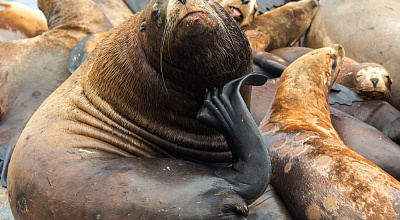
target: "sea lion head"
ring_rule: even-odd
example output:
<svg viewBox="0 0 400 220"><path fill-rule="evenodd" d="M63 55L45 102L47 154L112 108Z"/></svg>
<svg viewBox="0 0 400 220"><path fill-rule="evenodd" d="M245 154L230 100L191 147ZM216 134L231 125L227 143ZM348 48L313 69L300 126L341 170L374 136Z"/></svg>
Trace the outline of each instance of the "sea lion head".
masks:
<svg viewBox="0 0 400 220"><path fill-rule="evenodd" d="M352 67L345 75L350 78L348 80L353 81L349 84L351 84L350 89L357 93L361 97L367 99L382 99L388 101L391 96L391 86L392 82L391 77L387 69L380 65L375 63L362 63Z"/></svg>
<svg viewBox="0 0 400 220"><path fill-rule="evenodd" d="M220 4L236 21L240 26L245 26L250 24L254 19L254 18L257 14L258 8L256 1L257 0L216 0L216 2Z"/></svg>
<svg viewBox="0 0 400 220"><path fill-rule="evenodd" d="M251 71L251 49L245 36L236 22L227 13L222 7L213 1L209 2L205 0L153 0L146 8L141 15L140 40L148 61L157 72L161 73L163 78L171 82L177 87L184 89L188 92L199 92L204 93L205 89L210 89L221 86L231 80Z"/></svg>

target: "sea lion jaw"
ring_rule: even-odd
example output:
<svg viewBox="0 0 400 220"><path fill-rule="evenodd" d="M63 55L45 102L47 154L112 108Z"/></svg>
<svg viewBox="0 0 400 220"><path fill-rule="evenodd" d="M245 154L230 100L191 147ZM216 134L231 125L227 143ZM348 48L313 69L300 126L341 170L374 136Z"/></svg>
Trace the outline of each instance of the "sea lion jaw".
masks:
<svg viewBox="0 0 400 220"><path fill-rule="evenodd" d="M248 25L253 21L255 16L256 16L258 10L258 6L257 5L256 0L245 1L239 0L216 0L215 2L219 3L236 21L240 26L244 26Z"/></svg>
<svg viewBox="0 0 400 220"><path fill-rule="evenodd" d="M361 97L367 99L382 99L388 101L391 95L391 78L389 72L382 66L377 64L361 63L351 68L347 74L348 77L352 77L354 84L350 89L357 93Z"/></svg>

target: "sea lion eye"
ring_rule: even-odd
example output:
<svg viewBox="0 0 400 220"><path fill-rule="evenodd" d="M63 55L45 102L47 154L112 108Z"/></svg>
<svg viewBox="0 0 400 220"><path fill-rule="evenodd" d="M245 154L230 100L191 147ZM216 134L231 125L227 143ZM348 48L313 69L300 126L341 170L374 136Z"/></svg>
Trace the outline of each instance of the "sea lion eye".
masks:
<svg viewBox="0 0 400 220"><path fill-rule="evenodd" d="M335 69L337 67L337 63L336 59L335 59L332 64L332 69Z"/></svg>
<svg viewBox="0 0 400 220"><path fill-rule="evenodd" d="M158 20L160 12L160 4L156 3L155 3L152 10L151 14L154 20Z"/></svg>

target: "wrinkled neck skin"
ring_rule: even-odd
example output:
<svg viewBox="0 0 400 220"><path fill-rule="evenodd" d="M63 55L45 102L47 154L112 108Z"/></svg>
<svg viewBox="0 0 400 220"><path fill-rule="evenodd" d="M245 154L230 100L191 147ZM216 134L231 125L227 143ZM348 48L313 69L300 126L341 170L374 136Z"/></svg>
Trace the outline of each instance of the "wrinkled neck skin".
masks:
<svg viewBox="0 0 400 220"><path fill-rule="evenodd" d="M293 63L285 70L280 79L268 122L280 125L281 129L288 133L303 130L315 131L326 137L342 142L337 134L331 132L333 129L330 119L328 94L338 74L342 62L343 52L335 53L328 49L320 50L311 52ZM332 64L336 60L336 68L332 69ZM321 133L321 130L326 132Z"/></svg>
<svg viewBox="0 0 400 220"><path fill-rule="evenodd" d="M248 53L241 48L236 49L247 55L243 57L230 57L222 66L220 61L213 66L209 67L204 63L216 61L201 60L204 58L195 53L188 51L193 47L200 51L202 46L191 45L176 50L186 49L187 54L180 54L175 57L168 57L169 54L177 54L173 51L164 51L162 61L160 63L160 50L153 50L149 45L157 47L159 39L146 40L140 28L145 20L146 12L142 11L134 15L141 19L132 18L115 29L112 32L88 59L93 63L88 74L83 77L82 84L84 93L93 105L103 113L121 126L130 130L133 125L140 127L140 132L133 132L141 136L155 135L165 141L156 143L158 145L168 145L172 143L189 150L212 152L219 155L217 160L211 158L212 162L230 162L231 154L222 135L200 124L195 117L202 104L206 90L221 86L233 79L241 76L251 71L251 51L246 40ZM224 67L228 66L237 71L230 71L224 75L220 75L221 68L215 68L219 65ZM184 158L189 157L169 148L171 155ZM250 99L250 87L243 92L245 101ZM112 106L113 112L105 107L107 105ZM245 39L245 35L240 31L239 35ZM233 62L229 59L236 59L241 62ZM146 26L145 30L151 30L152 27ZM189 54L195 54L191 57L184 57ZM170 48L175 47L169 44Z"/></svg>

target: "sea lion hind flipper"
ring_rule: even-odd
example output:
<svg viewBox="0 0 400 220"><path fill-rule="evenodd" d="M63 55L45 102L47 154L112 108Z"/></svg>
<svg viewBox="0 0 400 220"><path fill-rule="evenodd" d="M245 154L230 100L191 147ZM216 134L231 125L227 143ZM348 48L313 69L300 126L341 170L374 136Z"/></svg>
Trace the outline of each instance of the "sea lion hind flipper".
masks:
<svg viewBox="0 0 400 220"><path fill-rule="evenodd" d="M232 167L217 169L216 174L234 185L234 190L246 200L251 201L257 199L265 190L269 183L271 169L269 156L266 150L260 133L246 105L241 96L239 91L242 84L251 85L261 85L266 82L267 77L261 74L252 73L232 81L221 88L211 91L206 94L204 104L197 115L197 119L202 123L215 129L223 134L232 152L234 162Z"/></svg>

